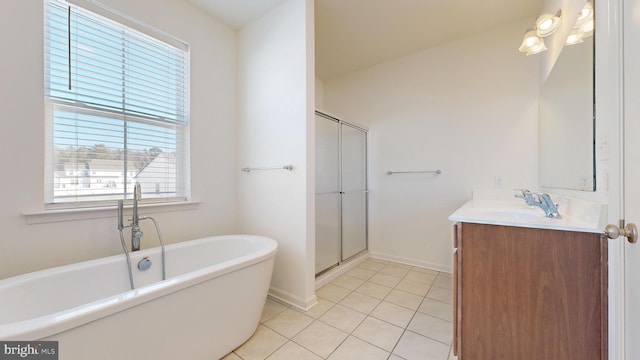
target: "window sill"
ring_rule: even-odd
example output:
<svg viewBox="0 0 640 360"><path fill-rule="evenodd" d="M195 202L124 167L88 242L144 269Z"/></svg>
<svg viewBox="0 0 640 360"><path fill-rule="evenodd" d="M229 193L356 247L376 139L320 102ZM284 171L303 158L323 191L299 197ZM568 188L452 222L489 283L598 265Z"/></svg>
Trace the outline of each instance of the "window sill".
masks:
<svg viewBox="0 0 640 360"><path fill-rule="evenodd" d="M28 212L23 212L22 215L26 218L27 224L36 224L94 219L116 217L117 215L117 206L108 206L106 207L82 208L51 210ZM197 209L202 202L197 201L188 201L184 202L172 202L166 203L144 204L139 205L141 215L145 215L153 213L193 210ZM133 206L125 206L125 210L130 210Z"/></svg>

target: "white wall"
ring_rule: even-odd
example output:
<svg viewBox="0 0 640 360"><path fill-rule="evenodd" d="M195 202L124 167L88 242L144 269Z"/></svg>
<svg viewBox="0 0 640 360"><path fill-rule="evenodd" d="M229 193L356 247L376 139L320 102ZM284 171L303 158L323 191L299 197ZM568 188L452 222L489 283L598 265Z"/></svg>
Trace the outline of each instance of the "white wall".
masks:
<svg viewBox="0 0 640 360"><path fill-rule="evenodd" d="M58 265L122 253L116 225L116 210L107 213L106 218L36 224L28 224L22 212L43 211L44 121L43 94L43 1L1 0L0 5L0 47L6 50L0 58L0 107L5 128L0 133L0 149L4 160L1 172L2 184L0 195L0 227L3 232L0 242L0 278ZM100 0L106 5L188 42L191 46L191 182L193 200L202 202L195 210L162 212L152 215L157 219L165 241L169 243L210 235L237 232L237 226L235 138L229 135L235 133L236 91L236 32L223 26L181 0ZM157 246L152 225L144 228L143 248Z"/></svg>
<svg viewBox="0 0 640 360"><path fill-rule="evenodd" d="M388 62L334 79L324 79L324 109L348 121L364 124L370 128L370 219L369 250L375 256L447 271L451 271L451 223L446 219L455 209L471 198L472 189L495 188L497 178L502 188L537 187L538 131L537 127L539 78L539 57L524 57L517 49L529 20L517 23ZM409 174L386 175L387 170L427 170L442 169L440 176Z"/></svg>
<svg viewBox="0 0 640 360"><path fill-rule="evenodd" d="M239 96L238 157L240 167L255 167L293 165L293 171L278 170L256 171L240 174L238 184L239 218L241 231L273 237L279 244L270 293L303 309L315 303L313 287L314 243L313 156L313 126L314 96L313 73L313 1L288 0L243 29L239 33Z"/></svg>

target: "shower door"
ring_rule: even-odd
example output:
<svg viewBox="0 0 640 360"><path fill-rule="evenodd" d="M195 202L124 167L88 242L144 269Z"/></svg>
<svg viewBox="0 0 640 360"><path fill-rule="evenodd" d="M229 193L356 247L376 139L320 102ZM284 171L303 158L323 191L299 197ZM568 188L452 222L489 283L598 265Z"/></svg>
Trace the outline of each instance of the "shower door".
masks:
<svg viewBox="0 0 640 360"><path fill-rule="evenodd" d="M367 249L367 229L366 130L357 127L316 111L316 256L315 273L321 273Z"/></svg>
<svg viewBox="0 0 640 360"><path fill-rule="evenodd" d="M315 128L316 132L316 206L316 223L315 227L316 239L315 274L338 264L341 260L341 217L340 178L339 169L340 165L339 146L340 123L323 118L316 114Z"/></svg>
<svg viewBox="0 0 640 360"><path fill-rule="evenodd" d="M342 189L341 194L342 216L342 261L346 260L366 249L367 243L367 225L366 221L367 207L366 151L366 133L358 128L343 123L341 130L341 160L341 175Z"/></svg>

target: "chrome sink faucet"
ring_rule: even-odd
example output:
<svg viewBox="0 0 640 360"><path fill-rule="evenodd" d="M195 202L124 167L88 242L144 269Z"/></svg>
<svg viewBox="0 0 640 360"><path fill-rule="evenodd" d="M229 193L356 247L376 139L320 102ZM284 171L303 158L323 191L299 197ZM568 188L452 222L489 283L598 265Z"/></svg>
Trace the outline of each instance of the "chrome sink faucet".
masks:
<svg viewBox="0 0 640 360"><path fill-rule="evenodd" d="M526 203L531 206L535 206L541 208L545 213L548 218L553 218L557 219L562 218L558 211L558 204L554 203L551 199L549 195L545 193L532 193L526 189L520 189L521 194L516 194L515 197L525 200Z"/></svg>
<svg viewBox="0 0 640 360"><path fill-rule="evenodd" d="M140 218L138 214L138 202L141 197L141 187L139 183L136 183L134 187L133 210L133 214L131 220L130 218L131 222L128 226L124 226L123 221L123 200L118 200L118 228L120 231L122 237L122 231L124 228L131 227L131 251L136 251L140 250L140 241L143 235L143 233L140 228L139 223Z"/></svg>

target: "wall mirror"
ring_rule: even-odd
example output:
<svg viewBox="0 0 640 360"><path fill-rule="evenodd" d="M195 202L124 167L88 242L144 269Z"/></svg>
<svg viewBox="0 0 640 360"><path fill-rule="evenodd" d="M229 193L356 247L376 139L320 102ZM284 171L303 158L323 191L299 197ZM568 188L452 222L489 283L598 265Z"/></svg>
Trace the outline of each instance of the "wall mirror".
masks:
<svg viewBox="0 0 640 360"><path fill-rule="evenodd" d="M585 39L581 43L564 47L547 79L541 88L539 108L539 161L540 187L589 191L595 191L595 152L594 129L595 125L594 68L594 36Z"/></svg>

